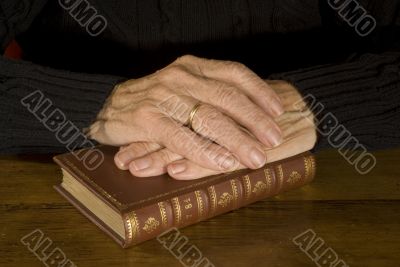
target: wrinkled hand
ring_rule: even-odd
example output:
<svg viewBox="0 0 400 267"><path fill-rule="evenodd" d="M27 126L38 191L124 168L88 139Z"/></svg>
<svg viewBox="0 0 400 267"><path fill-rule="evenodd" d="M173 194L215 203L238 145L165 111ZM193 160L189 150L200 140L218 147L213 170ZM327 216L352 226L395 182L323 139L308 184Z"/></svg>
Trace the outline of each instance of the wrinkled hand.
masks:
<svg viewBox="0 0 400 267"><path fill-rule="evenodd" d="M283 143L277 147L272 148L264 147L267 157L267 162L271 162L283 159L309 150L313 148L316 142L317 137L313 114L307 107L301 96L293 86L284 81L268 81L268 83L280 97L285 111L285 113L278 117L276 121L283 132ZM187 180L188 179L194 179L217 174L224 172L223 170L214 170L205 168L182 156L158 145L141 142L134 143L126 147L122 147L116 158L121 154L129 154L133 162L138 161L147 161L151 165L147 169L140 171L130 168L131 173L136 176L142 177L159 175L168 171L169 175L177 179ZM247 168L242 164L238 164L237 169Z"/></svg>
<svg viewBox="0 0 400 267"><path fill-rule="evenodd" d="M187 163L205 170L230 171L241 165L254 169L261 167L266 163L265 146L270 148L279 145L282 138L280 129L273 118L284 112L280 99L270 86L242 64L232 62L203 59L191 56L184 56L158 72L140 79L130 80L117 86L107 100L96 121L89 129L88 135L100 143L117 146L131 145L116 156L117 167L125 170L129 169L135 176L150 176L165 172L167 165L178 160L187 159ZM199 101L202 103L195 116L192 124L194 131L184 126L192 109ZM170 167L171 174L177 172L177 167Z"/></svg>

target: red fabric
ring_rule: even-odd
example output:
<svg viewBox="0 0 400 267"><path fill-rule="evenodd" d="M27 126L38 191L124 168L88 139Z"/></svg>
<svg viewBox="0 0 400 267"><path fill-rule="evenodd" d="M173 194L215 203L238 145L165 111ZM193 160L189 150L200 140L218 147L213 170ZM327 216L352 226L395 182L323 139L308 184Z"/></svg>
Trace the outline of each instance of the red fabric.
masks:
<svg viewBox="0 0 400 267"><path fill-rule="evenodd" d="M6 57L14 59L21 59L22 55L22 51L20 47L16 41L12 41L6 49L4 55Z"/></svg>

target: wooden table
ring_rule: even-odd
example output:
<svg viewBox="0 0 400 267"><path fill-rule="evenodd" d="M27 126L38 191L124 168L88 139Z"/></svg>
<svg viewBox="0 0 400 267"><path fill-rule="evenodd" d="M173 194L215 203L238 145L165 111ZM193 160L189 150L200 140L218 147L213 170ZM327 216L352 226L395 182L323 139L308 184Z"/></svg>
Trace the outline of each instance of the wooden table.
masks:
<svg viewBox="0 0 400 267"><path fill-rule="evenodd" d="M216 266L282 266L286 267L317 266L291 239L310 229L319 237L343 260L350 266L396 267L400 265L400 150L373 153L377 158L377 167L366 176L359 175L336 151L326 151L317 155L318 168L316 180L312 184L300 189L252 205L181 230L182 235L188 237L190 243L194 245ZM51 156L19 157L0 157L0 266L46 266L19 241L24 236L39 228L67 257L78 266L184 266L156 240L152 240L127 250L122 249L78 212L69 203L56 193L52 186L60 182L61 174L59 169L51 160Z"/></svg>

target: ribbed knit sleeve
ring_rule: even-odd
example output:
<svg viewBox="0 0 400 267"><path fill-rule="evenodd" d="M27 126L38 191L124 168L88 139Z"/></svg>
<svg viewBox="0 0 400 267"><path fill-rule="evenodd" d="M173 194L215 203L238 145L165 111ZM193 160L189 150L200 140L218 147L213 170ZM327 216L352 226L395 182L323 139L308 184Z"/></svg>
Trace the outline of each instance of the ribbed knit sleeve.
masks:
<svg viewBox="0 0 400 267"><path fill-rule="evenodd" d="M324 125L321 120L331 112L337 119L339 124L345 127L352 136L369 150L380 149L400 146L400 52L389 52L381 54L367 54L354 61L336 65L319 66L290 72L272 75L271 78L287 80L297 87L317 116L317 122L320 122L319 129ZM320 134L315 150L331 147L329 141L341 136L335 136L335 126L330 135ZM341 139L349 138L348 134ZM319 108L315 108L319 104L323 104Z"/></svg>
<svg viewBox="0 0 400 267"><path fill-rule="evenodd" d="M54 110L58 108L65 117L65 121L69 121L79 130L88 127L102 107L106 98L114 87L123 78L110 76L76 73L43 67L27 62L10 60L0 56L0 154L17 153L41 153L62 152L66 151L65 144L60 143L56 137L56 133L47 127L44 122L50 110ZM2 0L0 4L0 52L17 36L27 30L46 4L48 0ZM36 91L41 97L37 101L37 107L30 109L20 101Z"/></svg>
<svg viewBox="0 0 400 267"><path fill-rule="evenodd" d="M71 121L74 126L81 130L89 126L99 112L112 89L123 79L119 77L77 73L42 67L26 62L10 60L0 57L0 101L1 105L0 112L0 153L27 153L31 152L40 153L61 152L66 151L65 145L56 140L55 132L50 130L45 126L41 117L49 114L44 107L51 109L58 108L65 116L66 121ZM22 104L22 99L37 91L43 97L37 102L41 102L33 109L38 109L40 105L44 105L40 111L34 112Z"/></svg>

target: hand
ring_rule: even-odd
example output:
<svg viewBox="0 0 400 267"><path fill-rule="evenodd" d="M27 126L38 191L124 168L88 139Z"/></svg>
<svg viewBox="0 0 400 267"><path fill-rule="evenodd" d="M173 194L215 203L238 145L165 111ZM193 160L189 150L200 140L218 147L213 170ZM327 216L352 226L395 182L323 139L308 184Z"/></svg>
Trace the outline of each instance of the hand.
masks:
<svg viewBox="0 0 400 267"><path fill-rule="evenodd" d="M140 79L128 81L117 86L106 102L95 123L90 127L88 135L100 143L118 146L141 142L141 147L148 153L157 151L157 157L163 158L163 162L172 162L182 158L188 159L192 163L207 169L218 171L231 171L240 163L249 168L259 168L267 162L263 147L273 147L281 142L281 132L273 118L281 114L283 110L280 100L271 87L246 67L238 63L203 59L191 56L184 56L158 72ZM127 150L115 157L120 169L129 169L133 172L142 173L160 163L136 158L142 154ZM202 103L193 121L193 131L183 125L187 120L192 109L199 101ZM249 131L242 131L244 126Z"/></svg>
<svg viewBox="0 0 400 267"><path fill-rule="evenodd" d="M271 148L264 148L268 156L266 162L273 162L308 151L314 147L317 138L316 133L316 127L314 123L314 116L305 103L295 87L284 81L268 81L268 83L279 96L282 101L285 113L275 119L283 132L283 143L277 147ZM132 161L146 161L151 162L150 167L144 170L140 171L130 168L131 173L136 176L141 177L160 175L168 171L169 175L174 178L184 180L201 178L207 176L218 174L225 171L219 170L214 170L205 168L187 159L182 156L156 144L144 143L134 143L126 147L122 147L119 153L129 153L132 157ZM247 168L242 164L238 164L237 169Z"/></svg>

